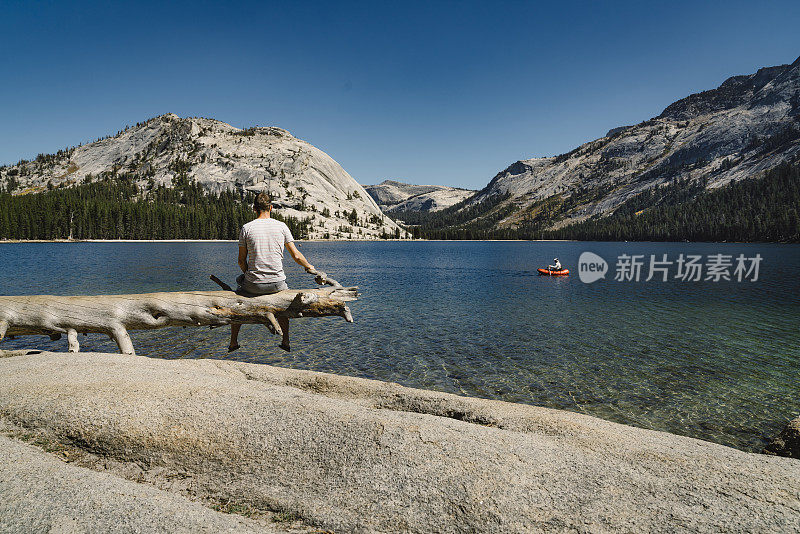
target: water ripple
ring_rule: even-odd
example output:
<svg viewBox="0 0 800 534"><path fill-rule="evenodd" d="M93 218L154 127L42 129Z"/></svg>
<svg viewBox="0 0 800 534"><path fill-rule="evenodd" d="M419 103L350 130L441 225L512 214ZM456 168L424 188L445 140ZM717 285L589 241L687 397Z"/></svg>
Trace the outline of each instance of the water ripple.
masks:
<svg viewBox="0 0 800 534"><path fill-rule="evenodd" d="M700 438L748 450L761 450L767 437L775 434L786 420L800 413L800 286L800 246L784 245L696 244L664 243L384 242L376 243L301 243L301 248L311 261L344 283L360 286L364 296L351 306L357 322L351 325L336 318L293 321L291 353L283 353L264 327L246 325L241 333L242 350L226 353L228 330L194 328L131 332L138 354L164 358L220 358L329 372L398 382L409 386L576 411L627 424ZM212 272L231 282L236 274L236 243L80 243L76 244L0 244L0 269L9 275L0 280L0 294L96 294L214 288L207 276ZM620 254L761 254L764 259L760 281L754 283L666 282L616 283L612 279L585 286L576 278L537 277L535 269L557 256L571 269L585 249L612 261ZM22 338L4 343L5 349L35 345L49 350L64 350L64 342L51 342L45 338ZM115 351L115 345L103 335L81 337L83 350ZM291 287L308 286L311 279L293 267L288 273Z"/></svg>

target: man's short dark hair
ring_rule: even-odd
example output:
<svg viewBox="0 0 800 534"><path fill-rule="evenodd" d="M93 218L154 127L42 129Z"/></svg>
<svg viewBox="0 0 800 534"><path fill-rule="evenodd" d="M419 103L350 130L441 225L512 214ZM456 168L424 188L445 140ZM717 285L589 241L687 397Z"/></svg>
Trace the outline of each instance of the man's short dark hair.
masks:
<svg viewBox="0 0 800 534"><path fill-rule="evenodd" d="M259 212L264 212L270 210L272 203L272 199L270 195L265 192L260 192L256 197L253 205L255 211Z"/></svg>

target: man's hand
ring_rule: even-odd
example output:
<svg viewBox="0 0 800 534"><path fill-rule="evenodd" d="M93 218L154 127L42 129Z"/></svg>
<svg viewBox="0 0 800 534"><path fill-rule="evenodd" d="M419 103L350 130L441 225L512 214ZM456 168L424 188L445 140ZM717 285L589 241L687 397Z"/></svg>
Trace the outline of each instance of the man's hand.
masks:
<svg viewBox="0 0 800 534"><path fill-rule="evenodd" d="M310 265L306 267L305 270L308 274L317 275L318 273L314 266L312 265Z"/></svg>

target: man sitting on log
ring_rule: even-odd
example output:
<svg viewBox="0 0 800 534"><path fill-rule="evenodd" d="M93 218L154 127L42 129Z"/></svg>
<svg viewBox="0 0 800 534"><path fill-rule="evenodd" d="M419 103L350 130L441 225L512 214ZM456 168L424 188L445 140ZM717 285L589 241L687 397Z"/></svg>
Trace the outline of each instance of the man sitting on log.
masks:
<svg viewBox="0 0 800 534"><path fill-rule="evenodd" d="M315 269L295 246L293 237L287 225L271 217L272 199L266 192L259 193L254 202L254 210L257 214L257 218L243 226L240 233L239 242L238 264L243 273L236 278L238 286L237 293L248 296L255 296L274 293L287 289L286 278L283 268L284 245L296 263L305 268L306 272L316 274ZM289 318L284 316L277 316L283 338L279 347L286 351L290 351L289 338ZM231 324L231 339L228 352L239 349L238 336L241 324Z"/></svg>

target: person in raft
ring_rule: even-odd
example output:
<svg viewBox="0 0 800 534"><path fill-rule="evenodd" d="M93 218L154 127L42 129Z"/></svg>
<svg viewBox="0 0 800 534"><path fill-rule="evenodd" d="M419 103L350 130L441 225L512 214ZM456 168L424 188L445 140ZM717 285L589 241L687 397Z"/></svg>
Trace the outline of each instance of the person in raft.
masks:
<svg viewBox="0 0 800 534"><path fill-rule="evenodd" d="M272 202L270 197L266 192L259 193L254 202L254 210L258 217L243 226L240 233L239 242L238 264L243 273L237 277L238 293L250 296L255 296L274 293L287 289L286 278L283 268L283 253L285 247L296 263L305 268L306 272L316 273L315 269L295 246L293 237L286 224L271 217ZM277 319L284 336L279 347L286 351L290 351L289 338L289 319L278 315ZM229 352L239 349L238 336L241 325L232 323Z"/></svg>
<svg viewBox="0 0 800 534"><path fill-rule="evenodd" d="M562 270L562 266L558 258L554 258L555 265L550 265L549 264L548 269L552 271L558 271Z"/></svg>

